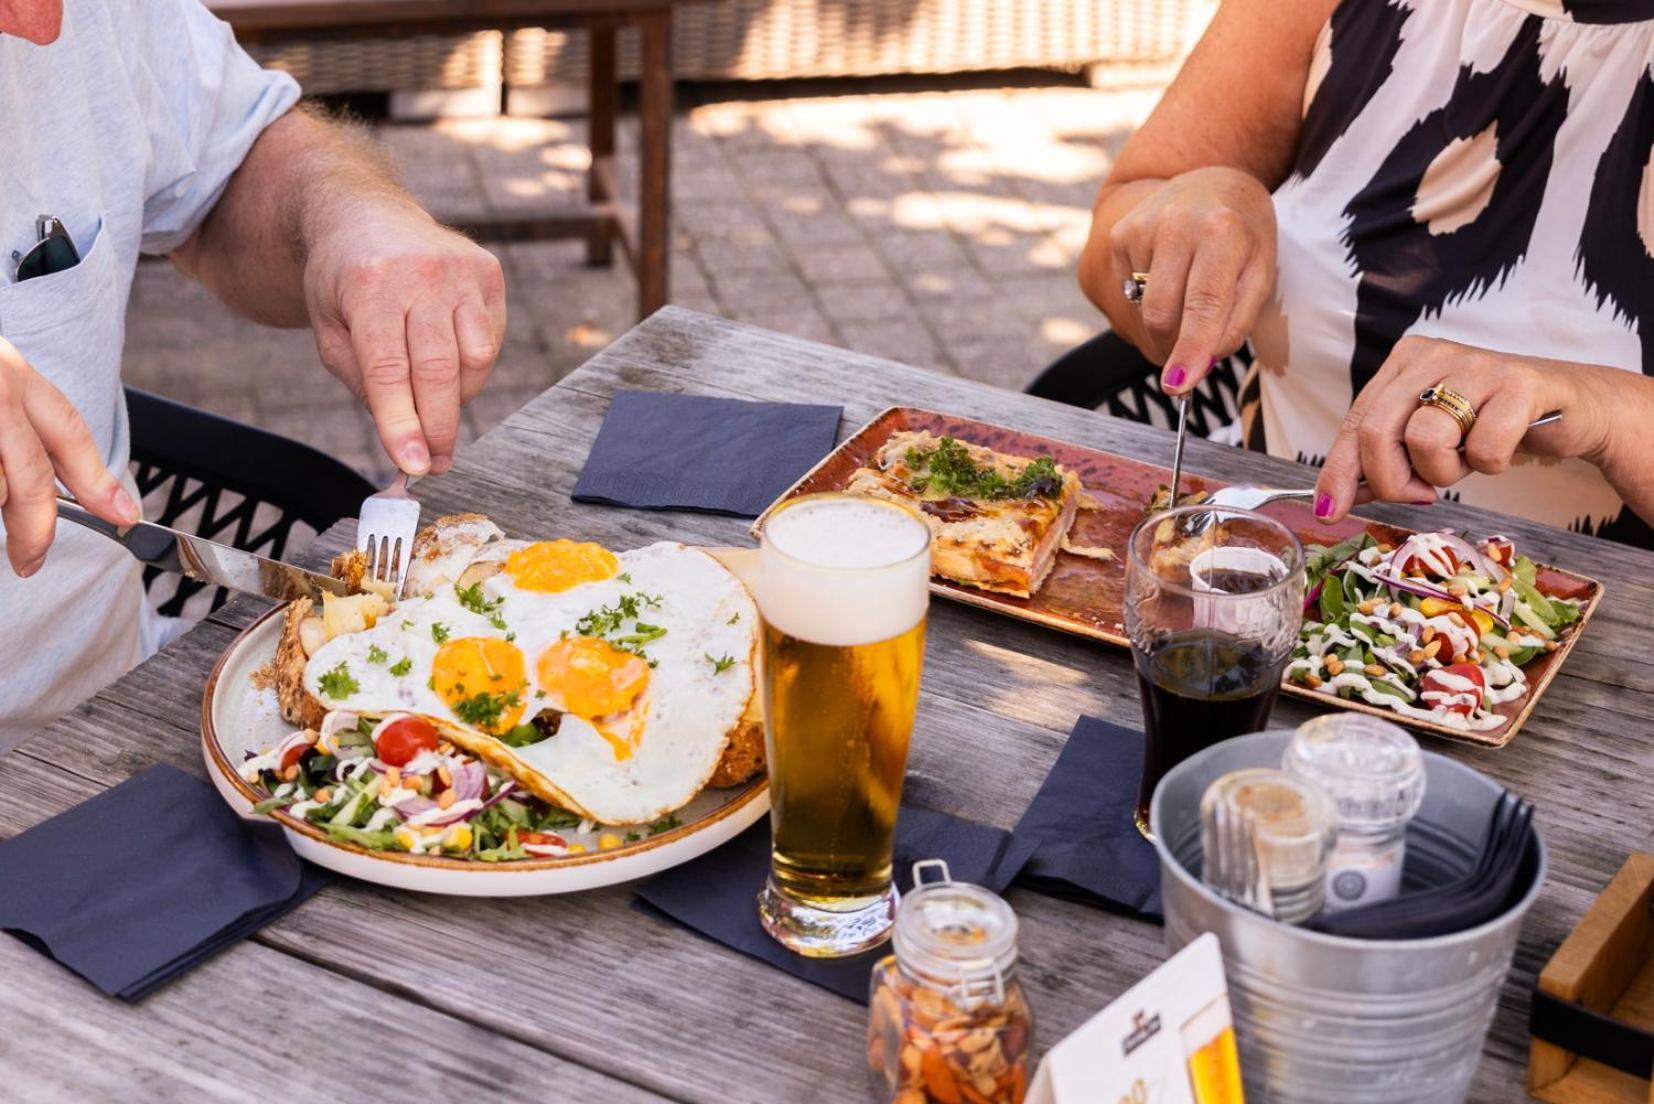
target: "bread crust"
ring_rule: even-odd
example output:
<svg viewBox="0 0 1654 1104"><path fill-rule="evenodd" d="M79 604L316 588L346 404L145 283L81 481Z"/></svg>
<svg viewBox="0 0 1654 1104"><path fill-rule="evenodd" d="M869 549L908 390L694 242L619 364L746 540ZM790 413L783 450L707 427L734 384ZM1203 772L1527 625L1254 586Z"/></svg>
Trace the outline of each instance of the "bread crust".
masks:
<svg viewBox="0 0 1654 1104"><path fill-rule="evenodd" d="M905 503L919 510L932 531L932 571L936 576L977 588L1027 598L1037 591L1049 573L1077 512L1082 489L1077 476L1060 466L1056 469L1062 478L1062 492L1055 498L1024 498L981 501L951 496L920 495L911 490L906 455L909 450L933 450L940 441L926 431L894 434L881 448L870 465L855 471L845 490ZM1028 458L1008 456L982 446L961 442L975 461L1011 477L1032 461Z"/></svg>
<svg viewBox="0 0 1654 1104"><path fill-rule="evenodd" d="M315 606L310 598L299 598L290 603L285 612L282 632L277 647L274 672L274 680L281 716L289 723L305 729L318 729L326 713L325 707L308 693L304 684L304 675L308 658L302 646L299 627Z"/></svg>

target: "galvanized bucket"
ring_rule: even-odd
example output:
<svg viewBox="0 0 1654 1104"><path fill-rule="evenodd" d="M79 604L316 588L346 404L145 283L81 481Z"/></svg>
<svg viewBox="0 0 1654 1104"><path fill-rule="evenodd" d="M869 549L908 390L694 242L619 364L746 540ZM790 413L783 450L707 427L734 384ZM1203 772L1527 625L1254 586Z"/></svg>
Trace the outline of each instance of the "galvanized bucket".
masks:
<svg viewBox="0 0 1654 1104"><path fill-rule="evenodd" d="M1467 1094L1517 943L1521 922L1544 882L1547 856L1541 840L1530 886L1507 913L1475 929L1441 937L1400 941L1367 941L1324 935L1275 922L1221 898L1200 882L1200 799L1210 782L1235 769L1279 764L1290 732L1270 732L1235 738L1197 754L1168 773L1154 794L1150 819L1160 857L1167 943L1173 953L1207 930L1217 933L1223 948L1249 1104L1461 1104ZM1405 887L1439 885L1470 872L1501 788L1476 770L1426 751L1426 795L1409 829Z"/></svg>

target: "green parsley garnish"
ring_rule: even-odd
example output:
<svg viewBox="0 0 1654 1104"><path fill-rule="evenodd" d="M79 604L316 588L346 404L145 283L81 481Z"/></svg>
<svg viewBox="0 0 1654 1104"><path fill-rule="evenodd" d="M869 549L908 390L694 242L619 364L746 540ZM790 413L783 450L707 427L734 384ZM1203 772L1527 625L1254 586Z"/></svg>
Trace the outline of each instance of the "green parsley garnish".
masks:
<svg viewBox="0 0 1654 1104"><path fill-rule="evenodd" d="M912 473L908 486L919 495L929 492L987 500L1000 500L1014 498L1055 498L1063 488L1063 478L1052 457L1046 456L1029 461L1010 478L990 466L979 466L971 456L967 447L951 437L943 437L935 449L923 450L909 447L904 458Z"/></svg>
<svg viewBox="0 0 1654 1104"><path fill-rule="evenodd" d="M496 693L482 692L462 699L452 706L455 716L465 723L491 731L497 728L503 715L520 704L522 698L518 689Z"/></svg>
<svg viewBox="0 0 1654 1104"><path fill-rule="evenodd" d="M616 576L618 580L627 584L631 584L633 582L632 577L629 573L625 573L623 572Z"/></svg>
<svg viewBox="0 0 1654 1104"><path fill-rule="evenodd" d="M383 664L388 658L388 654L382 649L376 645L371 645L366 655L367 661L372 664Z"/></svg>
<svg viewBox="0 0 1654 1104"><path fill-rule="evenodd" d="M407 675L411 670L411 658L405 656L395 664L389 668L389 673L398 677Z"/></svg>
<svg viewBox="0 0 1654 1104"><path fill-rule="evenodd" d="M508 627L501 614L494 612L487 615L487 619L490 625L501 631L506 631Z"/></svg>
<svg viewBox="0 0 1654 1104"><path fill-rule="evenodd" d="M485 614L497 609L503 601L503 597L488 601L483 592L481 582L477 582L468 587L460 588L456 583L455 588L456 595L462 607L479 614Z"/></svg>
<svg viewBox="0 0 1654 1104"><path fill-rule="evenodd" d="M638 841L642 839L642 834L634 830L627 833L624 840L629 843Z"/></svg>
<svg viewBox="0 0 1654 1104"><path fill-rule="evenodd" d="M736 611L728 621L727 624L732 625L736 624L740 621L741 615L739 611Z"/></svg>
<svg viewBox="0 0 1654 1104"><path fill-rule="evenodd" d="M713 664L715 674L721 674L736 663L734 657L727 654L720 658L715 658L708 653L704 653L707 660Z"/></svg>
<svg viewBox="0 0 1654 1104"><path fill-rule="evenodd" d="M322 674L318 681L321 690L330 698L339 699L359 691L360 685L349 672L346 661L341 661L336 667Z"/></svg>
<svg viewBox="0 0 1654 1104"><path fill-rule="evenodd" d="M634 593L621 596L614 605L601 607L582 616L576 623L575 631L578 635L608 640L622 650L629 651L647 660L644 646L666 635L667 630L663 627L638 620L643 609L659 606L662 601L661 596ZM626 622L632 622L630 631L622 631Z"/></svg>
<svg viewBox="0 0 1654 1104"><path fill-rule="evenodd" d="M648 832L652 836L681 826L682 822L676 815L668 814L648 826Z"/></svg>
<svg viewBox="0 0 1654 1104"><path fill-rule="evenodd" d="M431 634L435 642L440 644L446 642L449 638L451 634L449 627L442 623L433 623L431 627Z"/></svg>

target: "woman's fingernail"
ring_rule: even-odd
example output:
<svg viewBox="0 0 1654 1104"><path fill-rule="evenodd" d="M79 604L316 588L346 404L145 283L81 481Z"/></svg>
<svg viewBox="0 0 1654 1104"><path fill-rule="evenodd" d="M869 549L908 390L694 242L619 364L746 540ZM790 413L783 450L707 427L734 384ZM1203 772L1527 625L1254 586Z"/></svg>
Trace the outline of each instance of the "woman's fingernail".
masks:
<svg viewBox="0 0 1654 1104"><path fill-rule="evenodd" d="M115 512L129 524L133 524L140 520L139 507L128 491L123 487L117 487L112 497L112 504Z"/></svg>
<svg viewBox="0 0 1654 1104"><path fill-rule="evenodd" d="M1183 386L1188 374L1182 365L1173 365L1166 372L1164 378L1164 387L1174 389Z"/></svg>
<svg viewBox="0 0 1654 1104"><path fill-rule="evenodd" d="M41 568L45 561L45 556L43 555L24 565L19 573L20 577L26 578L35 575Z"/></svg>
<svg viewBox="0 0 1654 1104"><path fill-rule="evenodd" d="M430 458L428 450L423 442L411 441L400 449L400 460L403 468L411 474L422 474L430 468Z"/></svg>
<svg viewBox="0 0 1654 1104"><path fill-rule="evenodd" d="M1334 507L1333 501L1330 495L1324 492L1317 496L1314 508L1315 517L1325 520L1331 517Z"/></svg>

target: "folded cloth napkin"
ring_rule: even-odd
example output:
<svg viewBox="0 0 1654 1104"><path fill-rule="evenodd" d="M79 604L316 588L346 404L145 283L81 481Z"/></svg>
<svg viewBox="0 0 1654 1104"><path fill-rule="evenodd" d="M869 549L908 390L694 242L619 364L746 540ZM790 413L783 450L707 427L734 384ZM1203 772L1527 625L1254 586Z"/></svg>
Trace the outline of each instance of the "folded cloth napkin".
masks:
<svg viewBox="0 0 1654 1104"><path fill-rule="evenodd" d="M646 509L681 509L755 517L804 475L834 447L842 408L834 406L752 402L701 396L620 390L614 397L573 493L573 500Z"/></svg>
<svg viewBox="0 0 1654 1104"><path fill-rule="evenodd" d="M1055 896L1160 917L1161 911L1159 862L1153 846L1135 829L1134 816L1143 758L1144 734L1084 715L1080 717L1049 775L1014 830L1016 840L1032 852L1017 878L1019 884Z"/></svg>
<svg viewBox="0 0 1654 1104"><path fill-rule="evenodd" d="M134 1001L305 900L330 879L325 872L299 860L276 824L243 821L207 783L166 765L158 765L0 844L0 927L36 947L110 995Z"/></svg>
<svg viewBox="0 0 1654 1104"><path fill-rule="evenodd" d="M1353 938L1383 940L1430 938L1465 931L1497 918L1515 904L1531 885L1538 868L1538 836L1533 824L1534 805L1506 790L1493 808L1476 865L1461 879L1428 889L1406 891L1394 898L1340 912L1324 912L1306 925L1313 930Z"/></svg>
<svg viewBox="0 0 1654 1104"><path fill-rule="evenodd" d="M767 817L727 844L695 860L662 873L639 887L640 909L670 918L706 936L812 983L864 1004L868 1000L871 966L889 951L888 945L845 959L810 959L784 949L763 930L757 915L757 897L765 883L769 867L771 836ZM894 861L898 889L904 892L911 887L911 866L916 861L935 858L947 860L953 880L981 885L998 892L1008 885L1027 856L1023 846L1008 831L905 805L899 814Z"/></svg>

